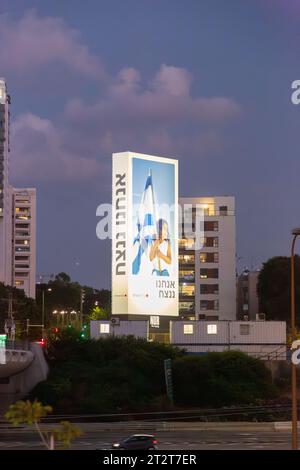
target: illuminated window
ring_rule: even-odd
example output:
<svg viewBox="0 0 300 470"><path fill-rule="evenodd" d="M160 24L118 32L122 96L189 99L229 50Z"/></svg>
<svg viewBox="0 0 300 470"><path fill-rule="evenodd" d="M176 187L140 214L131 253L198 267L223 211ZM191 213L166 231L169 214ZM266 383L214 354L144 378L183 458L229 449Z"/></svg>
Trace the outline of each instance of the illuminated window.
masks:
<svg viewBox="0 0 300 470"><path fill-rule="evenodd" d="M205 253L200 253L199 258L200 256L200 263L218 263L219 259L218 254L217 252L213 252L209 253L203 252Z"/></svg>
<svg viewBox="0 0 300 470"><path fill-rule="evenodd" d="M195 294L195 286L193 285L185 285L185 283L183 283L183 284L179 286L179 293L183 296L194 296Z"/></svg>
<svg viewBox="0 0 300 470"><path fill-rule="evenodd" d="M194 280L194 270L181 270L179 273L179 277L181 281L189 282L193 282Z"/></svg>
<svg viewBox="0 0 300 470"><path fill-rule="evenodd" d="M15 284L16 287L24 285L24 281L18 280L17 281L16 279Z"/></svg>
<svg viewBox="0 0 300 470"><path fill-rule="evenodd" d="M218 278L219 274L218 273L218 269L207 269L203 268L205 269L200 269L200 278L203 279L213 279Z"/></svg>
<svg viewBox="0 0 300 470"><path fill-rule="evenodd" d="M180 313L184 313L189 312L194 313L194 309L195 305L194 302L179 302L179 309Z"/></svg>
<svg viewBox="0 0 300 470"><path fill-rule="evenodd" d="M160 324L160 321L159 316L150 316L150 326L152 327L159 328Z"/></svg>
<svg viewBox="0 0 300 470"><path fill-rule="evenodd" d="M110 327L109 323L100 323L100 333L103 334L108 334L110 331Z"/></svg>
<svg viewBox="0 0 300 470"><path fill-rule="evenodd" d="M194 325L190 324L187 324L183 325L183 333L186 334L193 334L194 330Z"/></svg>
<svg viewBox="0 0 300 470"><path fill-rule="evenodd" d="M207 327L207 334L217 334L217 325L215 324L208 324Z"/></svg>

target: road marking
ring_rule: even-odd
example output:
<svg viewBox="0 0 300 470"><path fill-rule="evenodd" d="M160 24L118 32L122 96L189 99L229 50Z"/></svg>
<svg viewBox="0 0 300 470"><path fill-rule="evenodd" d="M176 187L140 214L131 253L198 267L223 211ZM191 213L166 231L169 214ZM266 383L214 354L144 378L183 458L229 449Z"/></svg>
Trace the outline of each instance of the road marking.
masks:
<svg viewBox="0 0 300 470"><path fill-rule="evenodd" d="M4 447L17 447L27 445L23 442L18 441L16 442L3 442L0 444Z"/></svg>

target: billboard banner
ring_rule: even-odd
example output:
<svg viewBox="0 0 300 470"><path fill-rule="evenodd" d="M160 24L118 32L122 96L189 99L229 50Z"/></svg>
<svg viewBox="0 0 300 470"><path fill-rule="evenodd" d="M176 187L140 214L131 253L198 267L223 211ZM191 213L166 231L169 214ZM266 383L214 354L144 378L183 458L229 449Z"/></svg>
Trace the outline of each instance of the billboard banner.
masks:
<svg viewBox="0 0 300 470"><path fill-rule="evenodd" d="M128 152L113 154L113 208L112 231L112 314L117 315L121 314L144 315L157 315L174 316L178 315L178 215L177 211L178 193L178 162L172 159L139 154Z"/></svg>

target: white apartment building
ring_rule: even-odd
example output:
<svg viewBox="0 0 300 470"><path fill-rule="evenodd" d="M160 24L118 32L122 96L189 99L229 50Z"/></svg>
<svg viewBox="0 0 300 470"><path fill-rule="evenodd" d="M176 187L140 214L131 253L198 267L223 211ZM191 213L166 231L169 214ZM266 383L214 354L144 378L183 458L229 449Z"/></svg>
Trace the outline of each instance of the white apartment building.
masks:
<svg viewBox="0 0 300 470"><path fill-rule="evenodd" d="M10 96L8 95L5 80L0 78L0 281L6 285L14 286L23 289L26 295L35 299L36 251L36 193L35 189L29 188L15 189L9 183L10 128L10 113L9 109L10 101Z"/></svg>
<svg viewBox="0 0 300 470"><path fill-rule="evenodd" d="M184 227L180 227L182 235L179 244L179 316L199 320L236 320L236 242L235 219L235 202L234 197L224 196L220 197L180 198L180 206L184 215ZM189 232L191 227L186 220L191 220L193 231L197 230L198 236L201 240L200 246L196 245L194 240ZM196 226L196 216L201 224ZM186 217L187 213L192 218Z"/></svg>
<svg viewBox="0 0 300 470"><path fill-rule="evenodd" d="M12 279L12 285L24 290L27 296L35 299L36 269L36 188L26 188L20 189L12 188L13 212L13 238L12 236L13 250Z"/></svg>
<svg viewBox="0 0 300 470"><path fill-rule="evenodd" d="M259 271L252 271L245 269L238 278L238 317L241 319L255 320L259 318L262 320L265 316L259 313L259 300L257 292L257 287L258 281Z"/></svg>

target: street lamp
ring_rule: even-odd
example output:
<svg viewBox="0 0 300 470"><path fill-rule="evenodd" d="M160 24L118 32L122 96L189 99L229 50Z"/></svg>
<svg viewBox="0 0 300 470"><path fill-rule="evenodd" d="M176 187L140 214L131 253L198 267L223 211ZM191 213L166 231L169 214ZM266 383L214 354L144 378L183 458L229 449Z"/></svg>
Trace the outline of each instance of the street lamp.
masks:
<svg viewBox="0 0 300 470"><path fill-rule="evenodd" d="M46 289L42 289L42 338L44 338L44 329L45 311L45 290L48 290L46 291L51 292L52 290L52 288L48 288Z"/></svg>
<svg viewBox="0 0 300 470"><path fill-rule="evenodd" d="M294 259L295 243L298 236L300 236L300 228L296 228L292 230L293 237L291 249L291 325L292 343L296 337L296 323L295 300L295 264ZM292 398L292 449L297 451L298 447L298 435L297 424L298 419L297 414L297 373L296 364L291 363L291 376Z"/></svg>
<svg viewBox="0 0 300 470"><path fill-rule="evenodd" d="M65 322L65 314L67 314L67 311L63 310L61 311L60 312L61 316L62 314L61 320L62 318L62 325L64 328Z"/></svg>
<svg viewBox="0 0 300 470"><path fill-rule="evenodd" d="M56 315L56 324L58 327L58 312L59 311L55 310L51 313L54 315Z"/></svg>

